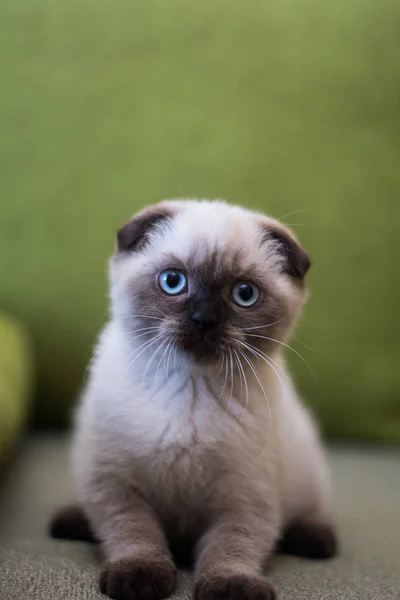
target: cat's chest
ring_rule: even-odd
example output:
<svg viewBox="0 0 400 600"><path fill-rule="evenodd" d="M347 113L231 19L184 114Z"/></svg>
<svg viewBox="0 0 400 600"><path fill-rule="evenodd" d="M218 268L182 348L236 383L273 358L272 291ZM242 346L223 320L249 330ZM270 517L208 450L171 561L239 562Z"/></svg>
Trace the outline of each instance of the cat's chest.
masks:
<svg viewBox="0 0 400 600"><path fill-rule="evenodd" d="M227 423L220 408L203 383L190 377L184 380L173 378L167 382L155 393L150 390L145 392L131 404L131 413L127 421L129 425L129 437L132 441L134 451L136 455L153 456L161 453L164 462L173 459L175 455L180 456L184 450L192 451L197 448L222 441L227 434Z"/></svg>
<svg viewBox="0 0 400 600"><path fill-rule="evenodd" d="M123 398L116 413L119 422L110 423L110 429L119 433L114 448L125 477L139 487L142 493L156 506L167 507L169 512L176 506L204 506L219 478L218 474L243 470L243 456L250 460L252 455L260 454L254 443L254 427L260 427L256 420L251 418L247 411L238 409L235 413L236 402L233 398L227 411L227 405L230 399L224 405L219 398L210 393L209 385L201 380L181 380L172 378L155 393L145 389L142 393L131 398Z"/></svg>
<svg viewBox="0 0 400 600"><path fill-rule="evenodd" d="M182 476L192 479L202 476L210 467L210 454L213 454L213 463L216 467L220 459L226 461L228 456L233 454L234 449L243 446L249 442L245 420L247 415L235 415L233 411L234 402L231 403L231 412L228 414L216 397L211 394L208 385L202 381L189 378L183 381L176 378L169 381L156 393L145 393L132 401L129 414L124 414L122 420L123 440L121 440L134 467L146 472L146 477L159 482L167 476L176 478Z"/></svg>

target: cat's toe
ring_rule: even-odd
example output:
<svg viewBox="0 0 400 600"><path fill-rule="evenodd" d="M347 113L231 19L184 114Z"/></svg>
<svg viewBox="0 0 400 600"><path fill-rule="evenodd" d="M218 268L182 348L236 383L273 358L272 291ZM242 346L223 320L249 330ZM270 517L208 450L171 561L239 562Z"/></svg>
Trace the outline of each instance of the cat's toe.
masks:
<svg viewBox="0 0 400 600"><path fill-rule="evenodd" d="M276 594L272 584L265 578L252 575L243 575L237 574L225 575L221 575L203 576L196 582L194 600L276 600Z"/></svg>
<svg viewBox="0 0 400 600"><path fill-rule="evenodd" d="M114 600L160 600L169 597L174 591L176 586L177 574L175 566L168 558L162 559L142 559L135 557L131 557L108 563L103 568L100 579L100 591Z"/></svg>

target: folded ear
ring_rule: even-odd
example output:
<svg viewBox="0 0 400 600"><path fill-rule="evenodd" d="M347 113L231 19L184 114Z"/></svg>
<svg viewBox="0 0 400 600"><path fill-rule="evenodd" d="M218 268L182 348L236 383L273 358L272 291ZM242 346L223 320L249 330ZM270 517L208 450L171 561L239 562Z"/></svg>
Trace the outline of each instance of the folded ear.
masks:
<svg viewBox="0 0 400 600"><path fill-rule="evenodd" d="M117 234L117 248L119 252L130 252L138 250L146 244L149 238L149 234L160 224L166 220L170 220L173 216L173 210L169 207L162 205L155 205L145 209L136 215L121 228Z"/></svg>
<svg viewBox="0 0 400 600"><path fill-rule="evenodd" d="M297 278L303 279L311 266L311 262L309 257L295 238L289 229L277 223L278 224L269 224L264 227L266 238L266 240L272 240L278 252L280 252L284 258L285 271L290 275Z"/></svg>

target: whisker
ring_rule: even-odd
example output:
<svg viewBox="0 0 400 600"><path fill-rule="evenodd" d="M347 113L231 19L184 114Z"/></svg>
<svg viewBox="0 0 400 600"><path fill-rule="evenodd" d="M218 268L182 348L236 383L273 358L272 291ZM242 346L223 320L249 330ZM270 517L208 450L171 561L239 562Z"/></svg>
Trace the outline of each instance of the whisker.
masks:
<svg viewBox="0 0 400 600"><path fill-rule="evenodd" d="M146 366L143 373L142 378L142 384L143 382L146 374L150 365L159 351L160 351L163 346L164 342L163 343L159 345L153 353Z"/></svg>
<svg viewBox="0 0 400 600"><path fill-rule="evenodd" d="M177 354L178 346L176 342L177 342L177 335L176 338L175 343L174 360L173 365L173 369L175 372L177 368L176 365Z"/></svg>
<svg viewBox="0 0 400 600"><path fill-rule="evenodd" d="M155 310L168 319L170 319L170 316L168 315L157 307L151 305L149 308L152 308L150 309Z"/></svg>
<svg viewBox="0 0 400 600"><path fill-rule="evenodd" d="M283 317L283 318L271 323L266 324L258 326L247 328L244 330L245 332L259 329L271 327L272 326L280 323L285 320L285 317Z"/></svg>
<svg viewBox="0 0 400 600"><path fill-rule="evenodd" d="M128 360L135 356L136 353L149 343L149 340L145 340L144 342L137 347L134 347L128 357Z"/></svg>
<svg viewBox="0 0 400 600"><path fill-rule="evenodd" d="M233 388L234 376L233 359L232 352L230 348L228 348L229 352L230 360L231 383L230 396L227 409L227 412L229 412L230 405L233 397Z"/></svg>
<svg viewBox="0 0 400 600"><path fill-rule="evenodd" d="M283 224L289 227L311 227L313 226L309 224L299 223L291 223L283 222Z"/></svg>
<svg viewBox="0 0 400 600"><path fill-rule="evenodd" d="M247 334L247 336L252 337L263 339L275 343L279 344L284 347L289 349L290 350L300 358L305 365L309 371L316 385L318 385L314 374L311 368L307 362L301 354L291 346L279 340L265 336L260 335L256 334Z"/></svg>
<svg viewBox="0 0 400 600"><path fill-rule="evenodd" d="M150 335L152 334L154 330L150 331L146 331L139 334L133 337L131 337L129 336L130 341L132 341L137 339L146 335ZM158 330L158 327L155 329ZM128 335L128 333L125 334Z"/></svg>
<svg viewBox="0 0 400 600"><path fill-rule="evenodd" d="M159 380L158 379L158 375L160 367L162 363L170 345L172 342L172 337L168 342L166 347L163 352L158 364L156 372L155 381Z"/></svg>
<svg viewBox="0 0 400 600"><path fill-rule="evenodd" d="M235 361L238 366L238 370L240 381L240 402L242 398L243 386L242 374L240 368L237 358L237 353L235 349L233 349L233 350Z"/></svg>
<svg viewBox="0 0 400 600"><path fill-rule="evenodd" d="M296 343L302 346L306 349L312 352L316 353L317 351L318 350L304 343L299 340L298 340L296 336L294 336L294 341L295 339Z"/></svg>
<svg viewBox="0 0 400 600"><path fill-rule="evenodd" d="M171 356L175 346L176 335L174 335L171 339L172 344L171 344L168 356L167 358L166 371L167 377L169 373L169 365Z"/></svg>
<svg viewBox="0 0 400 600"><path fill-rule="evenodd" d="M272 426L272 411L268 397L265 391L265 389L259 376L251 361L249 360L243 351L239 351L239 352L243 357L249 366L257 381L263 394L267 404L269 415L269 428L273 427Z"/></svg>
<svg viewBox="0 0 400 600"><path fill-rule="evenodd" d="M225 390L226 385L228 376L228 363L227 356L225 353L223 356L225 363L225 377L223 386L219 396L221 399Z"/></svg>
<svg viewBox="0 0 400 600"><path fill-rule="evenodd" d="M210 380L210 384L217 380L222 370L223 366L224 359L224 355L225 354L221 353L221 356L218 362L217 367L219 366L219 368L216 375Z"/></svg>
<svg viewBox="0 0 400 600"><path fill-rule="evenodd" d="M268 416L269 421L267 433L271 430L272 426L272 409L270 405L269 400L267 396L264 388L260 382L259 378L257 377L256 377L263 392L267 405L269 415ZM243 351L239 351L250 367L252 371L255 376L257 375L250 362ZM267 439L266 439L264 447L260 455L260 459L264 455L267 444Z"/></svg>
<svg viewBox="0 0 400 600"><path fill-rule="evenodd" d="M123 332L126 334L128 334L137 333L141 331L151 331L159 329L160 326L158 324L157 326L153 326L145 327L137 329L127 330Z"/></svg>
<svg viewBox="0 0 400 600"><path fill-rule="evenodd" d="M269 405L269 401L264 387L254 366L247 356L245 354L243 351L239 351L240 353L246 361L253 373L268 403Z"/></svg>
<svg viewBox="0 0 400 600"><path fill-rule="evenodd" d="M235 354L240 370L242 373L242 375L245 387L246 393L246 401L245 408L247 411L249 398L248 391L248 387L247 383L246 374L240 360L240 357L236 349L232 349Z"/></svg>
<svg viewBox="0 0 400 600"><path fill-rule="evenodd" d="M285 378L294 396L299 401L298 397L297 392L293 383L291 379L282 367L275 361L271 358L272 357L267 356L268 360L279 369ZM272 365L271 366L273 369Z"/></svg>
<svg viewBox="0 0 400 600"><path fill-rule="evenodd" d="M267 355L253 346L243 342L239 342L242 344L254 355L259 358L263 360L273 370L277 377L280 383L283 393L285 390L285 386L283 381L279 373L274 366L275 365L281 370L280 366ZM287 381L294 391L293 386L289 378L286 373L282 370L283 373Z"/></svg>
<svg viewBox="0 0 400 600"><path fill-rule="evenodd" d="M311 211L316 209L309 207L311 208L306 208L293 211L283 215L277 218L277 220L281 220L288 217L298 214Z"/></svg>
<svg viewBox="0 0 400 600"><path fill-rule="evenodd" d="M134 356L133 360L131 360L125 369L123 373L124 374L128 371L136 360L150 347L160 339L164 336L161 334L155 338L149 342L149 341L138 347L140 348L135 350L136 352L141 349L142 349L139 353Z"/></svg>
<svg viewBox="0 0 400 600"><path fill-rule="evenodd" d="M126 320L136 318L153 319L162 321L165 320L160 317L158 317L147 315L138 314L134 314L129 316L118 318L121 320Z"/></svg>

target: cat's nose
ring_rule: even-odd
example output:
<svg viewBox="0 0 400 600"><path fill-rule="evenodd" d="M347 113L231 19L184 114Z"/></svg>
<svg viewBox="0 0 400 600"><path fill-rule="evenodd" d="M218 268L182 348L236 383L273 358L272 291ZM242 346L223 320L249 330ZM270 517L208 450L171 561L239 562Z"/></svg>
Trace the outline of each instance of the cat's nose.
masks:
<svg viewBox="0 0 400 600"><path fill-rule="evenodd" d="M218 320L215 314L212 310L206 309L201 310L196 310L192 312L190 316L192 321L200 333L204 334L210 331L215 328L218 324Z"/></svg>

